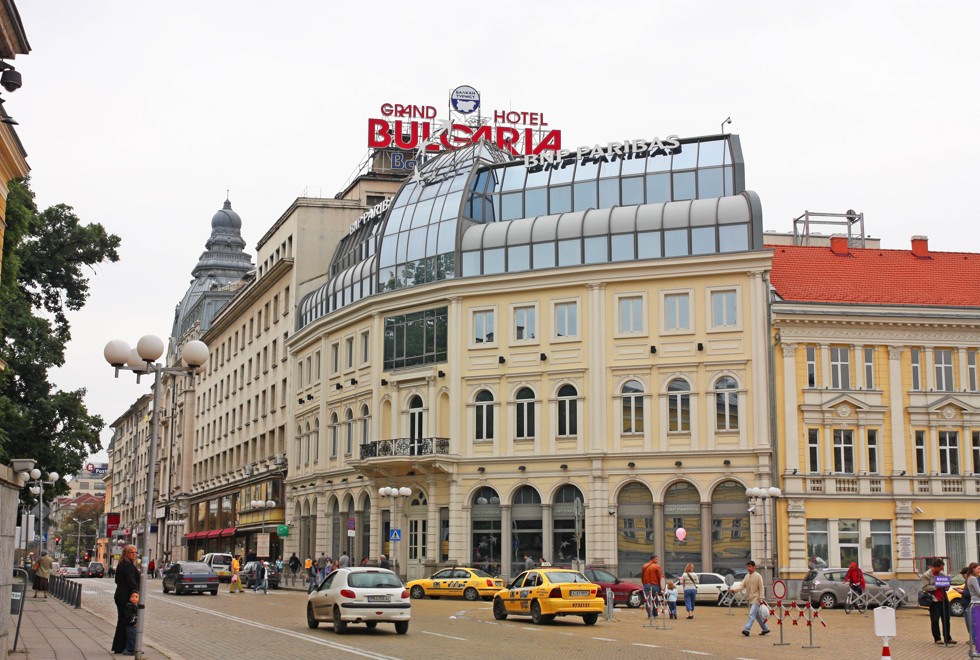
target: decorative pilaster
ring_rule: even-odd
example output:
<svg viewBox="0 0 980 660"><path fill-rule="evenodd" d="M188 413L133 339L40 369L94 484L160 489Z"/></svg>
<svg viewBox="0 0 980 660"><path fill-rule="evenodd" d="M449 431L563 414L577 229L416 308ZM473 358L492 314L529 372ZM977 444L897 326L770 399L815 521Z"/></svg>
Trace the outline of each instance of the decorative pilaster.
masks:
<svg viewBox="0 0 980 660"><path fill-rule="evenodd" d="M784 406L783 417L783 456L787 470L799 469L800 465L799 453L798 424L798 409L796 363L797 344L791 343L783 343L781 347L782 351L782 357L783 377L782 390Z"/></svg>

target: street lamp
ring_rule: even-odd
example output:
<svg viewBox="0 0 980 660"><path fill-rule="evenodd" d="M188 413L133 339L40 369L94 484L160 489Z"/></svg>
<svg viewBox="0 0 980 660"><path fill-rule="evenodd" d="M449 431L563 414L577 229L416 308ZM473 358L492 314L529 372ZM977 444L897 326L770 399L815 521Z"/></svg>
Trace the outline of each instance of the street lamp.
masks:
<svg viewBox="0 0 980 660"><path fill-rule="evenodd" d="M383 487L379 488L379 495L383 498L390 498L392 503L391 521L389 534L396 529L398 514L398 501L399 497L407 497L412 494L412 490L404 486L400 488L396 487ZM399 563L398 560L398 540L391 540L391 553L394 564L396 574L398 574Z"/></svg>
<svg viewBox="0 0 980 660"><path fill-rule="evenodd" d="M770 498L774 499L778 498L783 494L778 487L772 486L767 488L747 488L745 492L747 497L754 500L761 501L762 505L763 525L763 552L766 562L769 566L770 570L770 585L775 578L776 571L773 559L769 552L768 531L768 521L767 502ZM774 538L775 536L775 521L773 521ZM750 512L754 511L755 507L751 506ZM774 504L773 511L773 516L776 513Z"/></svg>
<svg viewBox="0 0 980 660"><path fill-rule="evenodd" d="M277 502L271 499L266 501L258 500L254 500L250 503L252 509L262 509L262 534L265 535L266 514L267 510L277 506ZM257 543L256 545L256 551L257 549ZM269 549L271 553L271 547Z"/></svg>
<svg viewBox="0 0 980 660"><path fill-rule="evenodd" d="M159 419L159 386L161 374L176 374L190 377L208 360L209 352L207 345L198 340L189 341L182 348L180 366L166 367L156 362L164 353L164 342L154 335L146 335L139 340L135 350L131 349L128 343L119 339L109 340L104 349L104 358L114 368L117 379L120 369L136 373L137 384L142 375L153 373L152 396L152 419L149 443L148 472L145 508L144 535L144 548L140 581L140 601L145 603L147 596L147 580L149 556L149 536L153 513L153 497L156 466ZM143 638L145 610L141 607L138 611L135 654L137 659L143 657Z"/></svg>
<svg viewBox="0 0 980 660"><path fill-rule="evenodd" d="M39 557L42 546L46 548L46 542L44 538L43 503L43 487L46 485L55 485L61 476L56 472L51 472L47 475L47 479L42 478L42 473L38 468L33 468L28 471L20 473L21 480L30 483L29 490L33 495L38 496L38 521L39 527L38 553ZM68 477L64 478L67 482Z"/></svg>
<svg viewBox="0 0 980 660"><path fill-rule="evenodd" d="M95 521L92 519L81 521L76 518L71 518L77 525L76 555L75 565L77 568L79 564L80 554L80 548L81 528L82 524L83 524Z"/></svg>

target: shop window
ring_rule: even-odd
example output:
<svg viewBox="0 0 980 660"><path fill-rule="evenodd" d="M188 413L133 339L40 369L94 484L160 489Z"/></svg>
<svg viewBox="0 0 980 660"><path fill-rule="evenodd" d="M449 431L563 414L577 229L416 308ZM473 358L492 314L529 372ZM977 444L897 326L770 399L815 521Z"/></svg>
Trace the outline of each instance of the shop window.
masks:
<svg viewBox="0 0 980 660"><path fill-rule="evenodd" d="M892 558L893 548L890 520L872 520L870 524L872 557L872 570L876 572L891 572L893 569L893 562Z"/></svg>

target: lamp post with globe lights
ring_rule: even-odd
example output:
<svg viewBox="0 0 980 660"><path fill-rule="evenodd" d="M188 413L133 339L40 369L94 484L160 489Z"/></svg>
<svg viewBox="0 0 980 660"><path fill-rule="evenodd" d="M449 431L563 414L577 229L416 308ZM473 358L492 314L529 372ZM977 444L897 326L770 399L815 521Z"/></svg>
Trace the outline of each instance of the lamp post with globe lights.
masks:
<svg viewBox="0 0 980 660"><path fill-rule="evenodd" d="M404 487L383 487L379 488L379 495L383 498L390 498L392 503L390 530L394 530L398 529L398 501L400 497L409 497L412 493L411 488ZM391 552L395 573L400 576L399 567L398 540L391 540Z"/></svg>
<svg viewBox="0 0 980 660"><path fill-rule="evenodd" d="M152 417L148 453L148 470L143 541L142 568L140 579L140 601L146 603L149 554L149 537L152 523L159 422L159 388L161 375L170 374L190 377L208 360L209 352L207 345L198 340L192 340L183 345L181 352L181 365L172 367L166 367L156 362L164 353L164 341L155 335L145 335L138 341L136 349L132 349L124 340L116 339L109 341L104 348L104 357L115 370L115 375L118 379L120 370L130 371L136 374L138 384L142 375L153 374L152 393ZM143 657L143 638L145 610L141 608L138 612L135 654L137 658Z"/></svg>
<svg viewBox="0 0 980 660"><path fill-rule="evenodd" d="M38 517L39 533L37 542L38 548L38 556L40 556L41 548L46 549L47 544L44 535L43 503L44 495L44 486L54 486L62 477L56 472L51 472L47 474L45 479L43 473L38 468L33 468L20 474L21 479L29 484L29 491L34 495L38 497ZM63 478L67 483L71 478L67 476Z"/></svg>
<svg viewBox="0 0 980 660"><path fill-rule="evenodd" d="M270 509L277 507L277 501L271 500L252 500L250 503L252 509L262 509L262 526L261 530L263 535L265 534L266 522L266 512ZM270 554L269 559L273 555L271 546L271 542L268 549ZM258 550L258 544L256 544L256 550Z"/></svg>
<svg viewBox="0 0 980 660"><path fill-rule="evenodd" d="M775 486L765 488L759 488L751 487L746 489L746 495L750 500L761 501L762 505L763 527L763 552L766 564L769 566L769 582L771 585L776 576L776 568L774 564L773 558L770 553L768 537L768 522L769 520L767 506L767 502L770 498L774 500L782 496L781 489ZM775 543L775 521L773 521L774 541ZM775 517L775 501L773 507L773 514ZM754 510L754 506L749 510Z"/></svg>

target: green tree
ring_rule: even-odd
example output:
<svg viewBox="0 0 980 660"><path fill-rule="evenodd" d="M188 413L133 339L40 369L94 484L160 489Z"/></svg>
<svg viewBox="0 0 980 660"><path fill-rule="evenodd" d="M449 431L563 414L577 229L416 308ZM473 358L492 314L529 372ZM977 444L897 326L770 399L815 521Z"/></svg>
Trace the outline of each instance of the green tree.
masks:
<svg viewBox="0 0 980 660"><path fill-rule="evenodd" d="M86 552L90 552L96 547L96 537L99 519L103 514L104 504L94 502L87 504L80 504L73 510L66 513L59 523L57 531L53 533L61 537L61 556L65 558L65 563L73 562L76 557L83 558Z"/></svg>
<svg viewBox="0 0 980 660"><path fill-rule="evenodd" d="M38 211L28 180L10 182L6 216L7 225L0 276L0 356L8 365L0 375L0 462L7 463L12 458L35 458L41 468L68 475L79 471L86 457L100 449L99 434L105 424L100 415L90 415L83 401L86 390L59 391L47 380L50 368L64 365L65 346L71 337L68 314L83 307L90 291L87 271L106 261L118 262L119 237L108 233L101 224L83 224L70 207L62 204ZM65 484L45 490L46 499L65 493Z"/></svg>

